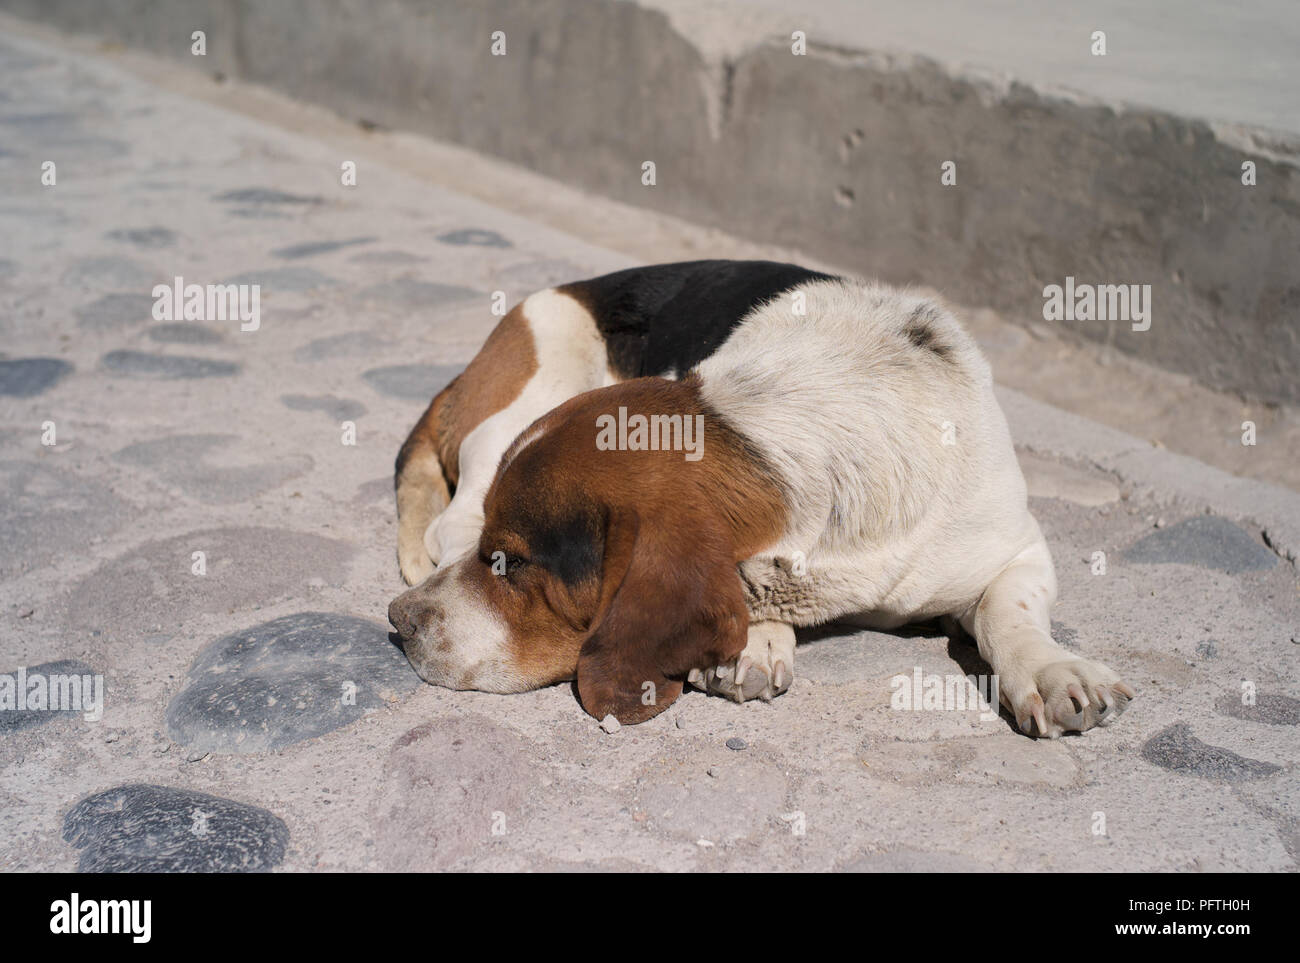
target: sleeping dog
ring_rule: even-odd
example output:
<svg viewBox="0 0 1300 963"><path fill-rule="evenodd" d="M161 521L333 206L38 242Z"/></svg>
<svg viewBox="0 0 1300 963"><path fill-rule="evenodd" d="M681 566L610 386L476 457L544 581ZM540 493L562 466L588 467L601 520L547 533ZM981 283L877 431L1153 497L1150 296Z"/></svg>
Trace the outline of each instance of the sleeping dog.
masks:
<svg viewBox="0 0 1300 963"><path fill-rule="evenodd" d="M882 629L948 616L969 632L999 679L1000 698L1026 734L1052 737L1112 722L1136 693L1108 667L1060 648L1049 634L1056 582L1048 547L1027 506L1026 490L985 359L944 305L888 287L766 262L694 262L626 271L532 295L505 317L467 370L435 399L402 450L397 467L400 564L412 588L393 601L388 613L417 672L431 684L510 693L575 679L584 710L631 724L650 718L675 701L685 681L738 700L778 696L793 680L795 628L842 620ZM686 450L688 425L702 432Z"/></svg>

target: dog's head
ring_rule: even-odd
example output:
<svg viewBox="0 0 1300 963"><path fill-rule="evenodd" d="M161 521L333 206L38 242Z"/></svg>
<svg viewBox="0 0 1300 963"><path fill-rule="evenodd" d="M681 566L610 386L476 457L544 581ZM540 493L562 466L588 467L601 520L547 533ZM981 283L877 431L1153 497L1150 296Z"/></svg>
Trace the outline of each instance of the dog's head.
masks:
<svg viewBox="0 0 1300 963"><path fill-rule="evenodd" d="M516 692L576 678L581 705L597 719L611 713L623 723L641 722L663 710L679 696L686 673L733 659L745 646L748 620L736 564L778 533L782 511L773 486L751 462L753 453L703 408L696 383L640 379L573 398L528 428L505 455L483 505L485 522L477 552L451 563L393 601L388 612L414 667L426 681L453 688ZM631 414L703 418L701 457L692 461L682 449L635 450L636 438L617 444L619 408Z"/></svg>

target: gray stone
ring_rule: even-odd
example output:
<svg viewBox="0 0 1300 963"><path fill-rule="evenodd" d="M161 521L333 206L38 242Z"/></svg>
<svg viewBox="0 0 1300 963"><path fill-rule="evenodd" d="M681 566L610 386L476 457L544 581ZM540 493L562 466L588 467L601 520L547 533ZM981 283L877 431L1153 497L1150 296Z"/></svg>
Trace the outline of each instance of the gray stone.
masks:
<svg viewBox="0 0 1300 963"><path fill-rule="evenodd" d="M112 455L119 463L148 469L173 486L180 488L193 498L211 504L228 504L246 501L310 470L313 462L309 455L285 453L274 460L260 464L227 466L221 463L217 454L219 450L240 443L240 436L226 434L168 435L128 446Z"/></svg>
<svg viewBox="0 0 1300 963"><path fill-rule="evenodd" d="M591 272L567 260L547 258L521 262L494 273L494 284L507 290L514 290L519 298L534 291L582 279Z"/></svg>
<svg viewBox="0 0 1300 963"><path fill-rule="evenodd" d="M131 228L117 229L107 232L105 236L109 239L129 243L141 248L154 249L170 247L174 245L177 239L177 233L165 227L151 227L147 228Z"/></svg>
<svg viewBox="0 0 1300 963"><path fill-rule="evenodd" d="M291 216L280 209L264 207L254 207L252 208L233 208L228 211L229 216L255 220L290 220Z"/></svg>
<svg viewBox="0 0 1300 963"><path fill-rule="evenodd" d="M166 713L168 732L173 740L196 751L234 753L271 751L342 728L422 684L382 624L353 616L308 612L286 616L219 638L204 648L189 668L186 687L172 699Z"/></svg>
<svg viewBox="0 0 1300 963"><path fill-rule="evenodd" d="M537 765L527 741L479 714L440 719L412 729L397 740L385 763L384 778L375 809L376 855L384 869L392 871L425 871L446 869L494 844L494 824L508 834L520 832L538 782Z"/></svg>
<svg viewBox="0 0 1300 963"><path fill-rule="evenodd" d="M370 369L361 376L375 390L385 396L404 400L423 401L427 402L464 369L464 365L435 365L411 364Z"/></svg>
<svg viewBox="0 0 1300 963"><path fill-rule="evenodd" d="M295 350L294 360L300 362L310 362L354 357L360 354L371 353L388 345L387 341L368 331L357 331L313 340Z"/></svg>
<svg viewBox="0 0 1300 963"><path fill-rule="evenodd" d="M44 708L18 708L18 670L8 671L4 674L14 679L15 688L14 692L15 702L13 708L5 707L0 708L0 733L7 733L41 726L58 718L84 717L84 703L80 701L84 683L79 683L75 694L74 707L53 708L48 684L51 676L76 676L83 680L96 674L94 669L83 662L75 660L60 660L24 668L27 692L31 692L30 682L37 676L43 677L47 685ZM28 699L24 693L24 703Z"/></svg>
<svg viewBox="0 0 1300 963"><path fill-rule="evenodd" d="M394 482L391 474L361 484L352 500L353 505L368 505L382 500L385 504L391 504L394 494Z"/></svg>
<svg viewBox="0 0 1300 963"><path fill-rule="evenodd" d="M1300 700L1281 695L1267 694L1256 695L1255 705L1243 705L1240 695L1226 695L1215 704L1216 710L1223 714L1244 720L1272 725L1300 725Z"/></svg>
<svg viewBox="0 0 1300 963"><path fill-rule="evenodd" d="M407 278L401 278L367 287L358 293L361 300L382 302L396 307L412 309L434 309L446 303L481 297L481 292L467 287L428 282Z"/></svg>
<svg viewBox="0 0 1300 963"><path fill-rule="evenodd" d="M1206 744L1195 738L1186 724L1179 723L1168 727L1149 739L1142 748L1142 757L1147 761L1168 770L1219 781L1236 782L1264 777L1281 770L1279 766L1245 757L1226 749Z"/></svg>
<svg viewBox="0 0 1300 963"><path fill-rule="evenodd" d="M746 742L742 739L738 737L732 737L726 740L726 747L734 751L742 751L748 748Z"/></svg>
<svg viewBox="0 0 1300 963"><path fill-rule="evenodd" d="M136 512L100 480L85 478L55 467L48 462L0 461L0 575L11 576L41 566L67 552L83 552L90 539L112 533L133 518Z"/></svg>
<svg viewBox="0 0 1300 963"><path fill-rule="evenodd" d="M162 280L154 270L135 260L118 256L99 256L75 260L61 275L62 283L79 285L90 288L117 290L141 287L148 288Z"/></svg>
<svg viewBox="0 0 1300 963"><path fill-rule="evenodd" d="M106 642L137 639L175 628L201 616L230 617L279 600L300 597L313 579L326 586L342 586L355 550L345 542L281 528L244 527L199 530L168 538L149 540L97 566L52 603L51 620L73 631L98 631ZM206 575L193 574L193 552L205 552Z"/></svg>
<svg viewBox="0 0 1300 963"><path fill-rule="evenodd" d="M1147 535L1124 552L1124 558L1131 562L1146 564L1179 563L1236 574L1243 572L1269 569L1277 564L1279 558L1235 524L1220 516L1199 515Z"/></svg>
<svg viewBox="0 0 1300 963"><path fill-rule="evenodd" d="M162 379L194 379L212 377L229 377L239 373L241 367L233 362L178 355L161 355L131 350L116 350L104 355L101 362L107 371L131 377Z"/></svg>
<svg viewBox="0 0 1300 963"><path fill-rule="evenodd" d="M76 127L81 123L76 113L68 112L33 112L25 113L0 115L0 124L16 127L24 131L47 135L51 132Z"/></svg>
<svg viewBox="0 0 1300 963"><path fill-rule="evenodd" d="M469 228L451 231L438 235L437 239L445 244L506 248L513 246L510 241L495 231L484 229Z"/></svg>
<svg viewBox="0 0 1300 963"><path fill-rule="evenodd" d="M301 205L322 203L322 197L296 195L274 189L264 188L247 188L225 192L216 196L213 200L229 203L268 205Z"/></svg>
<svg viewBox="0 0 1300 963"><path fill-rule="evenodd" d="M1067 648L1074 648L1078 646L1077 637L1078 631L1055 620L1052 620L1050 625L1052 638L1060 645Z"/></svg>
<svg viewBox="0 0 1300 963"><path fill-rule="evenodd" d="M365 406L357 401L330 396L282 395L280 401L291 409L302 411L321 411L329 415L331 419L337 422L355 419L365 414L367 410Z"/></svg>
<svg viewBox="0 0 1300 963"><path fill-rule="evenodd" d="M637 808L645 812L655 832L663 831L693 844L702 838L717 844L782 831L789 835L790 827L780 821L781 814L789 812L786 802L789 784L778 766L757 757L716 759L717 747L681 737L672 759L657 759L644 765L636 774ZM711 777L704 775L709 767L715 770Z"/></svg>
<svg viewBox="0 0 1300 963"><path fill-rule="evenodd" d="M370 251L357 254L347 259L352 263L375 264L412 264L426 262L429 258L402 251Z"/></svg>
<svg viewBox="0 0 1300 963"><path fill-rule="evenodd" d="M327 253L348 247L370 243L378 239L372 236L337 241L308 242L272 250L271 255L285 259L295 259Z"/></svg>
<svg viewBox="0 0 1300 963"><path fill-rule="evenodd" d="M154 298L146 295L122 293L115 293L105 295L90 303L76 309L75 314L81 326L91 330L111 330L120 329L132 324L147 322L153 319Z"/></svg>
<svg viewBox="0 0 1300 963"><path fill-rule="evenodd" d="M0 395L15 397L33 397L46 391L74 370L72 365L64 360L44 357L0 360Z"/></svg>
<svg viewBox="0 0 1300 963"><path fill-rule="evenodd" d="M245 272L227 280L225 284L255 284L261 287L263 296L277 291L290 292L302 292L338 285L335 280L310 267L300 266L291 266Z"/></svg>
<svg viewBox="0 0 1300 963"><path fill-rule="evenodd" d="M205 345L221 343L224 339L220 333L207 326L191 322L170 322L156 325L148 329L148 335L152 340L163 343L172 343Z"/></svg>
<svg viewBox="0 0 1300 963"><path fill-rule="evenodd" d="M147 784L129 784L83 798L65 816L62 838L82 851L77 868L82 872L268 872L283 861L290 834L283 821L265 809L195 791Z"/></svg>

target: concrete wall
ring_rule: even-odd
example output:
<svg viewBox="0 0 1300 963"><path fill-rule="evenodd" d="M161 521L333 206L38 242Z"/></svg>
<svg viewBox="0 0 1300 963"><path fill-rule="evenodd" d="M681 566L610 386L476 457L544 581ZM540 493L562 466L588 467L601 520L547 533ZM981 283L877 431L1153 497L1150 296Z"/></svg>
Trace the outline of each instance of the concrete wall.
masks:
<svg viewBox="0 0 1300 963"><path fill-rule="evenodd" d="M1122 108L947 70L923 58L838 49L810 37L807 56L792 56L788 35L757 37L728 52L695 31L686 36L662 12L619 0L161 0L0 0L0 8L74 31L97 35L269 86L373 122L464 144L603 194L813 254L845 268L896 282L925 282L963 303L992 306L1021 323L1042 323L1043 288L1072 276L1080 282L1153 286L1151 330L1134 333L1127 322L1054 322L1147 360L1255 398L1300 404L1300 148L1289 136L1204 123L1152 110ZM190 33L208 30L207 59L190 56ZM957 187L940 185L940 164L956 162ZM507 56L490 56L491 33L506 32ZM657 164L657 185L642 186L642 162ZM1255 162L1257 186L1242 186L1241 165Z"/></svg>

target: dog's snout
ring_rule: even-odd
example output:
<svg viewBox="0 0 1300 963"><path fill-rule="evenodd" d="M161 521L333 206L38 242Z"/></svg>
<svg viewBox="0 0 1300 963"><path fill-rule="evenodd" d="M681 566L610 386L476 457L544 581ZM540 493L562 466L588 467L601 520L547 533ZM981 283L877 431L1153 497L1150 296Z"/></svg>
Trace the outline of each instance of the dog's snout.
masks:
<svg viewBox="0 0 1300 963"><path fill-rule="evenodd" d="M432 608L416 595L416 590L410 590L392 600L388 609L388 619L401 637L408 640L414 638L432 613Z"/></svg>

